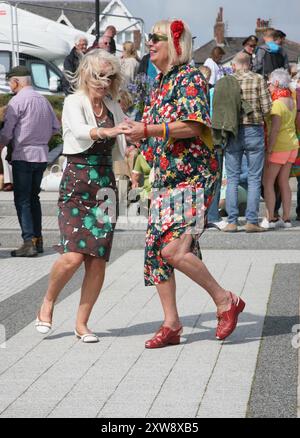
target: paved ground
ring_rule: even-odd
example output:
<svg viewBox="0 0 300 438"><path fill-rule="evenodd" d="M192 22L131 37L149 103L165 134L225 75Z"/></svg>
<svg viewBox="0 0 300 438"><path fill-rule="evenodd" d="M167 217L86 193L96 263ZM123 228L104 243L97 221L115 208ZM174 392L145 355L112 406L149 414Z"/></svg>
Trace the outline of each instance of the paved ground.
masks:
<svg viewBox="0 0 300 438"><path fill-rule="evenodd" d="M102 337L98 345L85 345L76 340L72 332L79 291L75 290L57 305L54 317L54 331L44 338L34 331L33 322L38 302L30 302L32 310L31 321L8 339L6 347L0 350L0 417L7 417L191 417L235 417L258 416L297 417L297 398L298 352L292 345L292 329L298 322L300 280L299 275L300 251L205 251L205 259L210 269L225 287L240 293L248 304L236 331L225 343L214 340L215 309L205 293L182 275L178 275L178 300L184 328L182 345L155 351L144 350L144 342L160 324L162 314L154 288L144 288L142 280L142 251L128 251L108 266L104 290L94 310L90 326ZM34 260L17 260L6 258L6 251L1 251L1 267L2 277L0 296L4 306L1 310L2 337L6 322L14 321L14 313L22 320L22 313L16 308L5 311L7 300L18 295L39 283L41 297L46 286L46 275L56 255L49 254ZM280 286L280 301L268 312L268 303L272 298L271 290ZM275 392L275 401L269 398L274 383L283 389L281 393ZM270 366L273 357L278 359L278 348L284 349L274 369ZM256 381L263 378L265 393ZM277 278L273 276L277 269L284 269ZM261 348L264 341L267 345L267 350Z"/></svg>
<svg viewBox="0 0 300 438"><path fill-rule="evenodd" d="M0 288L0 417L98 417L102 418L125 417L185 417L189 418L218 417L277 417L294 418L300 415L300 381L299 376L300 340L296 335L299 318L300 267L299 230L271 232L251 238L243 232L231 237L215 231L203 235L204 258L209 268L223 285L241 295L247 304L237 329L227 341L219 342L214 339L216 322L214 306L204 291L180 274L177 275L179 307L184 329L181 345L155 351L144 350L144 343L159 326L162 316L158 298L154 288L144 288L142 274L143 268L142 227L135 225L132 230L120 223L116 236L111 261L107 269L105 286L91 318L91 327L100 335L101 343L94 345L85 345L75 339L73 331L82 271L77 273L62 294L55 310L53 331L45 338L34 330L34 319L47 285L48 274L57 255L50 249L36 259L14 259L10 257L8 243L16 240L18 233L10 204L5 202L0 207L2 222L8 225L1 235L0 263L2 279ZM48 230L52 239L58 238L51 212L48 217L53 230ZM44 198L43 203L53 202Z"/></svg>

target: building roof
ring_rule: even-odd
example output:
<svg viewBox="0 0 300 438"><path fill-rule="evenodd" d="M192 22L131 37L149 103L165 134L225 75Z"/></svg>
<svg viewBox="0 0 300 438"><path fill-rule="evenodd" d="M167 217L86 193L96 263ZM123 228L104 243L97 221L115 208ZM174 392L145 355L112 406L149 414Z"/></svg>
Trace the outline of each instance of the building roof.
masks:
<svg viewBox="0 0 300 438"><path fill-rule="evenodd" d="M85 32L94 24L95 20L95 1L82 2L78 1L74 2L70 1L58 2L48 1L44 1L40 3L41 6L35 6L23 4L18 5L18 7L25 10L52 20L57 21L62 14L62 10L64 14L74 27ZM109 1L100 1L100 13L108 6ZM83 11L82 13L69 11L68 9L74 9L78 10ZM49 6L57 8L58 9L50 9L42 6ZM84 13L84 11L87 11L91 13Z"/></svg>
<svg viewBox="0 0 300 438"><path fill-rule="evenodd" d="M242 42L248 37L225 37L225 45L222 47L225 52L222 62L224 64L228 63L237 53L243 49ZM216 46L216 41L213 39L206 44L195 50L193 56L195 63L200 65L204 64L205 60L210 57L212 49ZM287 52L290 63L297 63L300 56L300 44L286 39L284 46L285 51Z"/></svg>

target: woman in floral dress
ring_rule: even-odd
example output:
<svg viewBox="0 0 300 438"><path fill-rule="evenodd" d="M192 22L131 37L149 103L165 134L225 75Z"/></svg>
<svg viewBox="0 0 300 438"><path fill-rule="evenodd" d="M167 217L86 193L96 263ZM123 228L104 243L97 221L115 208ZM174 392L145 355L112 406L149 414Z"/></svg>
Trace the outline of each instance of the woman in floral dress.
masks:
<svg viewBox="0 0 300 438"><path fill-rule="evenodd" d="M61 255L52 268L48 289L36 321L36 329L41 333L46 334L52 327L52 317L54 305L60 292L79 267L84 261L85 273L81 293L81 299L78 312L75 331L76 336L86 343L98 342L98 337L88 329L87 323L93 307L99 295L103 283L106 263L109 259L117 213L117 191L112 166L113 158L118 161L124 157L126 142L123 134L126 130L126 124L122 123L124 116L117 100L121 79L119 62L116 57L104 51L96 49L85 55L81 61L73 82L76 92L65 99L62 118L64 142L64 153L67 157L67 165L62 178L59 195L59 224L61 241L57 248Z"/></svg>
<svg viewBox="0 0 300 438"><path fill-rule="evenodd" d="M151 210L146 238L145 257L145 286L156 285L164 312L164 322L152 339L146 342L146 348L159 348L179 343L182 330L176 303L176 286L174 268L184 273L207 291L217 306L218 325L216 335L217 339L224 339L232 333L236 326L239 313L244 309L245 303L231 292L224 290L211 275L202 261L199 243L199 238L204 226L206 210L210 204L214 194L214 186L217 179L218 165L213 150L210 129L209 109L206 97L206 83L199 70L191 65L192 37L188 26L180 20L171 21L165 20L157 23L149 37L150 59L160 72L153 89L150 105L145 108L142 123L127 121L129 128L127 134L132 141L139 142L145 158L153 168L154 174Z"/></svg>

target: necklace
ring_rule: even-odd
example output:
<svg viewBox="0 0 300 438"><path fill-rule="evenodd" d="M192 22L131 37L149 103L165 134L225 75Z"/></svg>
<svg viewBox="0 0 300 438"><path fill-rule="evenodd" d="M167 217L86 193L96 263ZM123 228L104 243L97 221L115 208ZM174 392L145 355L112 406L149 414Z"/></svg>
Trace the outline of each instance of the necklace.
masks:
<svg viewBox="0 0 300 438"><path fill-rule="evenodd" d="M102 102L101 104L101 108L100 113L97 113L93 108L94 115L98 118L100 118L102 116L104 107L103 106ZM96 105L99 106L100 106L100 104ZM96 106L95 104L94 106Z"/></svg>

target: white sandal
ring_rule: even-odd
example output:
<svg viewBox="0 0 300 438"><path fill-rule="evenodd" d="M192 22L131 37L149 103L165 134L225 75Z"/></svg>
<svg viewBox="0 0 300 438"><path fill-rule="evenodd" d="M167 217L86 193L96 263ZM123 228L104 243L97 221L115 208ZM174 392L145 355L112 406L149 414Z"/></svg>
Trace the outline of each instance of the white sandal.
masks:
<svg viewBox="0 0 300 438"><path fill-rule="evenodd" d="M52 328L52 324L50 323L44 322L39 319L39 317L38 316L35 323L35 327L38 332L42 334L47 334Z"/></svg>
<svg viewBox="0 0 300 438"><path fill-rule="evenodd" d="M96 334L92 333L88 333L81 335L75 329L74 332L76 337L80 339L83 343L95 343L99 342L99 338Z"/></svg>

